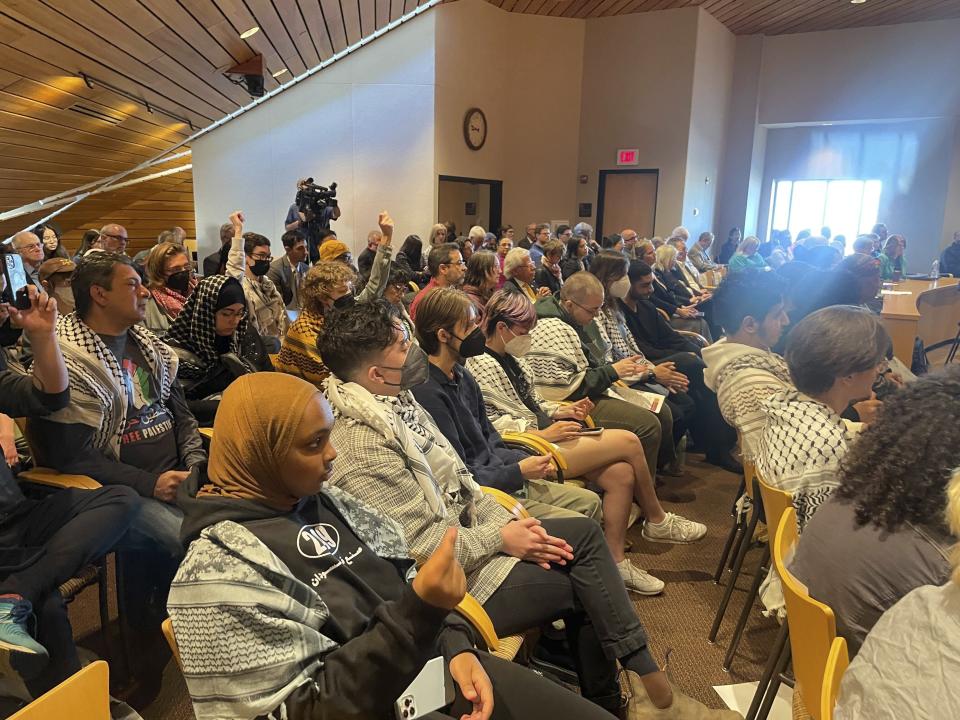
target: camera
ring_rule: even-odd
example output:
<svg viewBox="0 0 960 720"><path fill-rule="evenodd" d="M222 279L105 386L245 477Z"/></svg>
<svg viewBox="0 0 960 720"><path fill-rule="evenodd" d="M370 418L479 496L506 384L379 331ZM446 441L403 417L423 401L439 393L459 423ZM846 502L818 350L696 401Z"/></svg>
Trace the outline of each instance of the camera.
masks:
<svg viewBox="0 0 960 720"><path fill-rule="evenodd" d="M313 178L307 178L298 190L295 201L299 211L304 214L307 223L310 227L317 222L317 229L329 229L330 213L324 211L337 207L337 183L333 182L327 187L315 184Z"/></svg>

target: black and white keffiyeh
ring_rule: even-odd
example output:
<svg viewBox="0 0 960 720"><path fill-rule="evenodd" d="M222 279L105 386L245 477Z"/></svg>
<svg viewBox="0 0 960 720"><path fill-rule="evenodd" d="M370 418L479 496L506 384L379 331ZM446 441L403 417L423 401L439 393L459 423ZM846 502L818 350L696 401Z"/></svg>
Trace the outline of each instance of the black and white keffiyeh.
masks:
<svg viewBox="0 0 960 720"><path fill-rule="evenodd" d="M120 440L130 400L121 365L99 336L74 312L58 318L57 333L68 372L71 389L98 401L104 419L95 433L94 442L99 449L109 448L119 456ZM178 371L178 359L173 350L145 327L134 325L128 331L129 338L136 344L159 388L161 405L166 403Z"/></svg>
<svg viewBox="0 0 960 720"><path fill-rule="evenodd" d="M406 463L423 492L432 513L440 519L446 516L447 507L453 505L456 496L467 499L472 513L474 504L481 496L480 488L459 456L446 440L429 415L416 401L410 391L404 391L397 397L375 396L357 383L345 383L332 374L325 382L324 391L336 415L346 417L365 424L389 440L398 442L403 451Z"/></svg>
<svg viewBox="0 0 960 720"><path fill-rule="evenodd" d="M180 371L181 377L191 380L200 379L205 375L211 365L215 364L219 356L227 352L241 354L241 339L246 335L247 319L243 318L225 348L218 349L216 330L216 307L220 293L226 284L231 283L241 286L238 280L224 275L213 275L202 279L188 299L181 312L171 325L165 337L167 341L192 353L200 362L187 359L182 360Z"/></svg>

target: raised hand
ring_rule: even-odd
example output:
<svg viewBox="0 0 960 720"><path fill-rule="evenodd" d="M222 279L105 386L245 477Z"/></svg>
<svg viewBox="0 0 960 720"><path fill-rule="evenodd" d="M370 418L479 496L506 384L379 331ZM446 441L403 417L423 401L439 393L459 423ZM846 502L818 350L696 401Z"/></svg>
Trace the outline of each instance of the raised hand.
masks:
<svg viewBox="0 0 960 720"><path fill-rule="evenodd" d="M382 234L385 239L393 238L392 237L394 230L394 222L392 218L386 210L384 210L379 213L378 224Z"/></svg>
<svg viewBox="0 0 960 720"><path fill-rule="evenodd" d="M33 285L27 285L27 291L30 302L30 308L21 311L12 305L6 305L5 308L14 326L21 328L31 341L35 340L46 335L53 335L55 331L57 318L57 304L55 298L45 292L41 292Z"/></svg>
<svg viewBox="0 0 960 720"><path fill-rule="evenodd" d="M229 221L233 228L235 237L242 235L245 218L243 212L238 210L229 215Z"/></svg>

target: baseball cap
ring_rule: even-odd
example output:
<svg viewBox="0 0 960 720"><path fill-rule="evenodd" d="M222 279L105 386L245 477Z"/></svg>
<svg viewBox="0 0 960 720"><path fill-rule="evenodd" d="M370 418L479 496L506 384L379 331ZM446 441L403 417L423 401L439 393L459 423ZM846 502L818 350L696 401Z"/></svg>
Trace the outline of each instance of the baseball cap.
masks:
<svg viewBox="0 0 960 720"><path fill-rule="evenodd" d="M39 268L39 278L41 281L49 279L51 275L63 273L71 273L75 270L76 266L72 261L66 258L52 258L42 263Z"/></svg>

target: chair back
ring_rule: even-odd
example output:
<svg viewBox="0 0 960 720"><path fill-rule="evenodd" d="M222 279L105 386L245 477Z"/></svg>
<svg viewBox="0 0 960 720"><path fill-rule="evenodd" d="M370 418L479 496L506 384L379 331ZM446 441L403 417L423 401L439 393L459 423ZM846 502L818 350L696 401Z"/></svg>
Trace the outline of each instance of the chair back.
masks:
<svg viewBox="0 0 960 720"><path fill-rule="evenodd" d="M163 634L171 650L173 657L182 673L183 666L176 639L174 634L172 620L168 617L163 621L161 626Z"/></svg>
<svg viewBox="0 0 960 720"><path fill-rule="evenodd" d="M56 718L75 720L110 720L109 697L109 668L107 662L101 660L91 663L11 716L8 720L50 720Z"/></svg>
<svg viewBox="0 0 960 720"><path fill-rule="evenodd" d="M820 701L825 668L832 643L836 637L835 615L830 607L810 597L808 590L787 568L786 564L798 541L796 510L791 506L783 514L777 527L772 550L773 562L781 581L786 608L793 665L796 682L794 690L799 693L814 720L822 720L820 713Z"/></svg>
<svg viewBox="0 0 960 720"><path fill-rule="evenodd" d="M758 491L763 504L765 519L768 528L777 528L784 513L793 506L792 494L769 485L758 472L754 471L755 495ZM774 535L770 534L771 543Z"/></svg>
<svg viewBox="0 0 960 720"><path fill-rule="evenodd" d="M831 645L823 678L820 706L820 720L832 720L834 710L839 693L840 684L844 673L849 664L849 659L846 642L843 637L836 637Z"/></svg>

